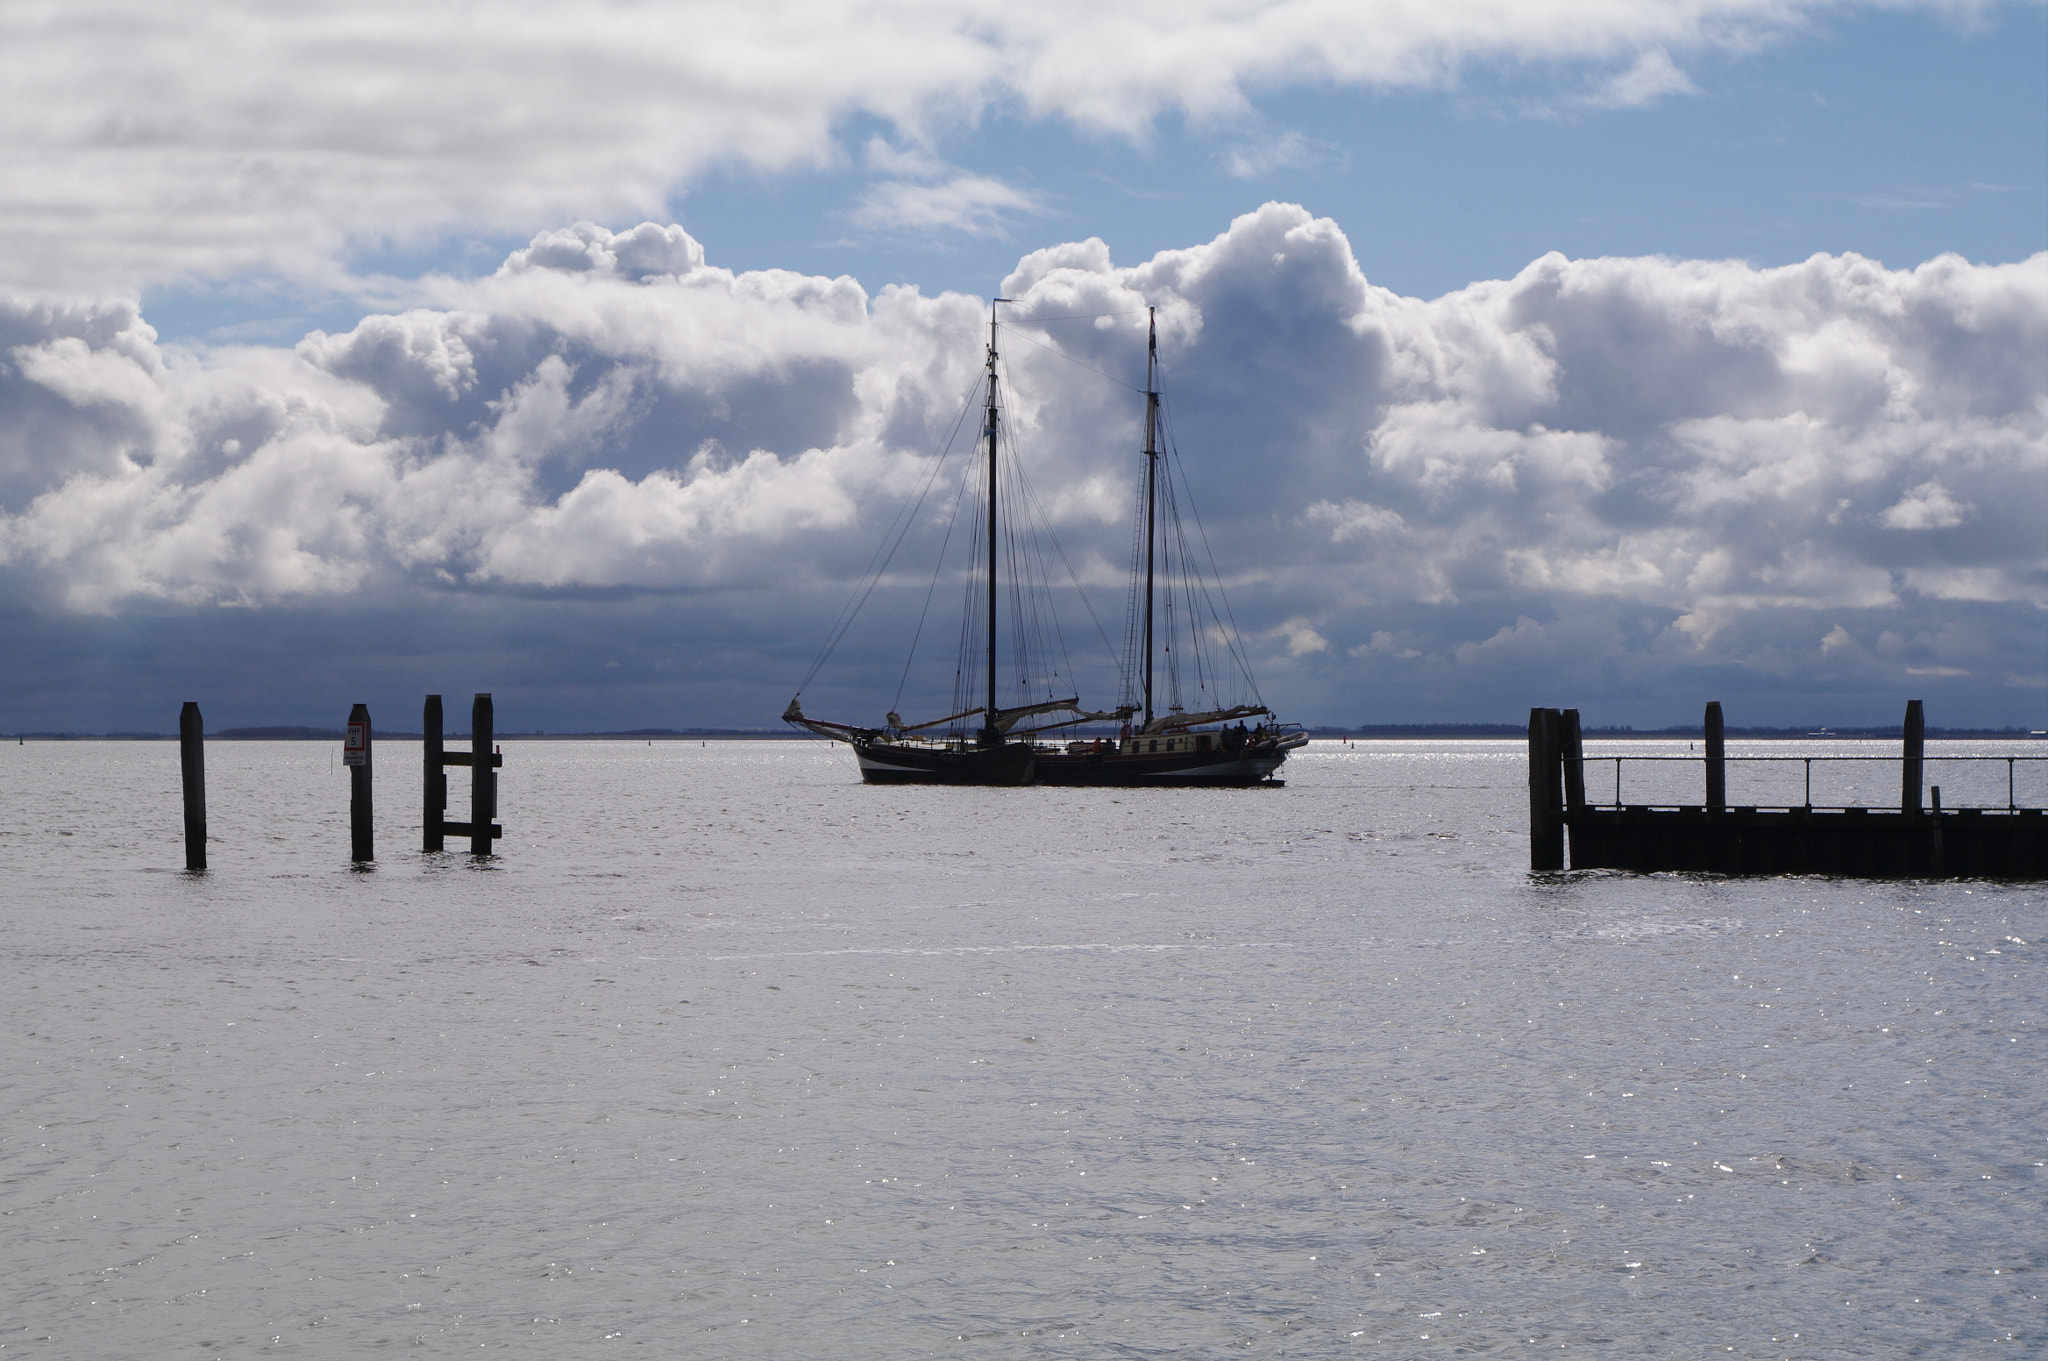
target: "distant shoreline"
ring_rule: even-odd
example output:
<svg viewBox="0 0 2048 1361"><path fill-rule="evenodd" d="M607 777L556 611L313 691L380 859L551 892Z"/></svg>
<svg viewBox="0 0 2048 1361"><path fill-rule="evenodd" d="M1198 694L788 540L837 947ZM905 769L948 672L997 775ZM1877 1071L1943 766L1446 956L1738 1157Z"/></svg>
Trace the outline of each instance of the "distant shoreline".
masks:
<svg viewBox="0 0 2048 1361"><path fill-rule="evenodd" d="M549 741L820 740L811 734L769 729L649 729L585 732L498 732L494 741ZM1524 724L1392 724L1345 728L1318 726L1306 729L1312 738L1368 740L1516 739L1527 736ZM1775 727L1727 727L1724 735L1730 739L1809 740L1818 738L1900 740L1903 735L1900 725L1873 727L1811 728ZM228 728L206 734L207 741L304 741L337 742L343 739L343 730L295 726ZM174 741L177 733L135 732L83 733L63 732L0 733L0 742L107 741ZM1656 729L1593 726L1582 733L1587 740L1699 739L1704 729L1696 724ZM2048 732L2017 727L1991 728L1929 728L1925 732L1927 739L2048 739ZM420 732L375 731L375 738L419 742ZM450 732L443 739L452 746L469 742L469 734ZM1074 736L1094 735L1096 729L1075 730Z"/></svg>

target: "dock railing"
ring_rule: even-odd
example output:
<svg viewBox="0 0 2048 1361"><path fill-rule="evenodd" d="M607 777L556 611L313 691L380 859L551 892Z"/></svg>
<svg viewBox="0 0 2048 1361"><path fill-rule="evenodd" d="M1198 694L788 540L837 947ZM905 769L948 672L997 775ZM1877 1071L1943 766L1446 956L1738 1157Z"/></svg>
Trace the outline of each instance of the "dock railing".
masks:
<svg viewBox="0 0 2048 1361"><path fill-rule="evenodd" d="M1895 766L1901 759L1897 756L1848 754L1791 756L1765 755L1725 756L1719 759L1729 763L1796 765L1803 766L1803 798L1799 804L1770 804L1760 800L1752 806L1815 807L1836 808L1871 806L1864 804L1815 805L1812 798L1812 769L1816 762L1824 764L1876 763ZM1613 764L1612 800L1601 800L1598 806L1618 808L1629 806L1624 799L1623 764L1685 764L1704 765L1712 758L1702 755L1631 754L1593 754L1580 757L1585 765ZM2015 767L2022 764L2048 762L2048 755L1953 755L1935 754L1921 756L1922 763L1966 763L1995 766L2003 763L2006 769L2006 800L2002 806L2008 811L2017 811ZM1672 807L1681 806L1672 800L1642 800L1637 806ZM1965 805L1951 799L1947 805L1951 810L1966 806L1996 807L2000 805Z"/></svg>
<svg viewBox="0 0 2048 1361"><path fill-rule="evenodd" d="M1532 709L1529 732L1530 856L1534 871L1563 869L1568 851L1573 869L1704 870L1733 873L1840 873L1869 877L1980 876L2048 878L2048 814L2040 804L2048 783L2036 777L2048 752L1927 752L1922 701L1909 701L1897 754L1813 751L1790 754L1728 754L1719 703L1705 708L1703 754L1586 752L1577 710ZM1897 767L1896 800L1889 796L1890 778L1829 780L1832 791L1856 795L1853 802L1815 803L1814 766L1864 771L1874 764ZM1702 767L1700 802L1678 797L1671 777L1636 780L1657 787L1647 799L1625 779L1629 766L1667 772L1692 765ZM1796 801L1791 778L1741 779L1741 804L1730 806L1727 775L1729 762L1764 771L1797 771ZM1941 785L1927 783L1928 775L1944 769L1963 777L1945 803ZM1602 785L1603 763L1612 764L1611 802L1588 787ZM2002 791L1994 784L2000 765L2005 776Z"/></svg>

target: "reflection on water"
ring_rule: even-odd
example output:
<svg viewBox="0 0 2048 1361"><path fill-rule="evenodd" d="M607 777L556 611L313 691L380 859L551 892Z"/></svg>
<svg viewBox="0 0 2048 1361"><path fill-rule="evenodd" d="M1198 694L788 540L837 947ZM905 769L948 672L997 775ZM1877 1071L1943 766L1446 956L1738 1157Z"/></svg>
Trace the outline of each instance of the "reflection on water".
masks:
<svg viewBox="0 0 2048 1361"><path fill-rule="evenodd" d="M1285 790L932 790L862 787L843 754L809 743L505 743L499 860L412 851L416 747L379 743L380 864L347 872L346 775L321 744L214 744L207 754L213 870L182 874L173 745L45 744L0 750L0 922L5 928L5 1348L54 1356L454 1353L858 1358L1256 1353L1421 1355L1593 1349L1617 1355L1965 1355L2042 1344L2044 891L2037 886L1526 873L1524 758L1517 742L1316 744L1290 762ZM1871 767L1872 803L1896 797L1897 766Z"/></svg>

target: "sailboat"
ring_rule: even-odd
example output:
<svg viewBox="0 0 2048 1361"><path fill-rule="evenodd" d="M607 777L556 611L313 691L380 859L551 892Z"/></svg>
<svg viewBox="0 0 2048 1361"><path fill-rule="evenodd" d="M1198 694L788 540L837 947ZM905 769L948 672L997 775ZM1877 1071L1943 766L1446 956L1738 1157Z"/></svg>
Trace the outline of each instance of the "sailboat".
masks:
<svg viewBox="0 0 2048 1361"><path fill-rule="evenodd" d="M1129 655L1120 661L1120 702L1106 709L1086 709L1078 696L999 695L999 608L1004 592L999 572L1007 555L1013 566L1033 554L998 551L1006 544L999 512L1005 469L997 312L992 300L983 379L981 497L971 529L981 551L969 587L956 673L954 713L910 724L892 709L879 728L812 718L801 710L802 686L781 717L790 725L850 746L867 783L1098 786L1271 786L1288 753L1309 741L1299 725L1281 724L1258 697L1242 650L1213 607L1222 587L1191 586L1188 540L1181 532L1161 406L1156 310L1148 308L1143 476L1126 634ZM1162 593L1185 619L1201 682L1195 687L1210 704L1184 707L1175 646L1159 637ZM1247 695L1230 702L1217 702L1201 662L1204 634L1223 638ZM805 681L813 679L887 565L889 555L877 553L883 569L874 569ZM1038 632L1037 617L1012 580L1012 634L1017 641ZM1168 704L1155 707L1160 652L1168 654ZM1162 583L1164 558L1171 558L1183 581L1177 596ZM1112 725L1105 735L1054 734L1091 725ZM1197 601L1209 604L1210 626L1202 629L1194 618ZM1028 504L1028 490L1010 500Z"/></svg>

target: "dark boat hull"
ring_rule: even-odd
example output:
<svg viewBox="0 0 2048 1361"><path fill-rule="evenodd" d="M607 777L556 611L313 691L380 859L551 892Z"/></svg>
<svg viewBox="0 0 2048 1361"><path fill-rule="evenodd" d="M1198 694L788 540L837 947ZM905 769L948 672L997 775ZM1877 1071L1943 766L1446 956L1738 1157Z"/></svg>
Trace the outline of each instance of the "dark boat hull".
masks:
<svg viewBox="0 0 2048 1361"><path fill-rule="evenodd" d="M932 784L1006 786L1040 785L1070 787L1246 787L1270 782L1285 759L1285 749L1266 744L1237 752L1224 750L1135 753L1099 752L1072 754L1042 750L1021 741L993 748L959 748L864 739L852 742L864 782L876 784Z"/></svg>
<svg viewBox="0 0 2048 1361"><path fill-rule="evenodd" d="M1038 754L1033 746L1019 742L996 747L959 749L936 746L917 746L863 738L852 743L864 782L879 784L929 784L1019 786L1033 783Z"/></svg>
<svg viewBox="0 0 2048 1361"><path fill-rule="evenodd" d="M1255 749L1240 753L1216 750L1159 754L1090 753L1086 754L1039 754L1035 782L1040 785L1106 787L1246 787L1270 781L1285 759L1285 751Z"/></svg>

